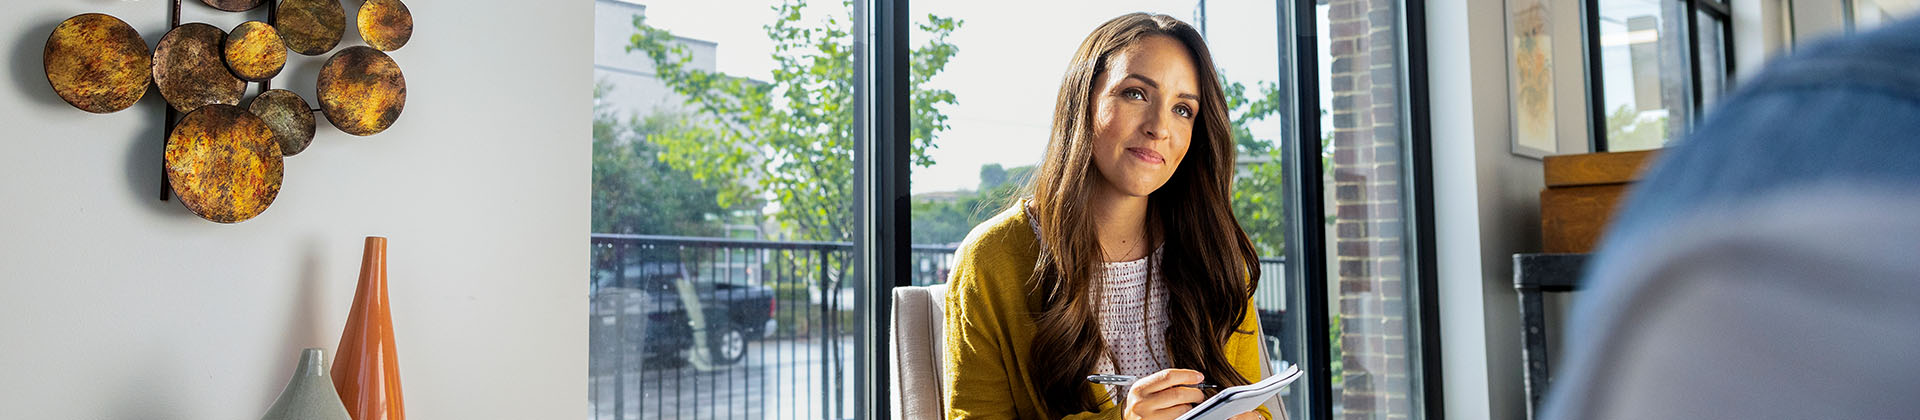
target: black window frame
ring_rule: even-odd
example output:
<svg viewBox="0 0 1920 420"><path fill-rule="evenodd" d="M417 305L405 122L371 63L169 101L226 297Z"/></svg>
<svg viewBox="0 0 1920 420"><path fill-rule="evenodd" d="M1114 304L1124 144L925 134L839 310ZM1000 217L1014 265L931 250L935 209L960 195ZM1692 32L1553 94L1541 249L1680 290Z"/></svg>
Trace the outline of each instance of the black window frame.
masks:
<svg viewBox="0 0 1920 420"><path fill-rule="evenodd" d="M1705 100L1702 81L1703 71L1712 71L1703 67L1700 59L1699 30L1699 15L1703 12L1720 23L1723 64L1721 79L1724 83L1723 96L1735 87L1734 25L1731 2L1727 0L1663 0L1680 4L1684 18L1681 43L1685 45L1688 70L1689 109L1683 110L1690 128L1705 112ZM1589 140L1592 152L1610 152L1607 138L1605 97L1599 28L1600 15L1598 3L1604 0L1583 0L1581 31L1585 47L1588 109Z"/></svg>

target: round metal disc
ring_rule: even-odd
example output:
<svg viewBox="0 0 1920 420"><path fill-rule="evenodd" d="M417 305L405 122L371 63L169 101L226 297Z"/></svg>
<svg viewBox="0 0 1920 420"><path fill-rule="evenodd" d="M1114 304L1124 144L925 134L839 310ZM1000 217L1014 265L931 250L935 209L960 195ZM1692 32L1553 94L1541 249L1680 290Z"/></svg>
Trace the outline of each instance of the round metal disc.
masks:
<svg viewBox="0 0 1920 420"><path fill-rule="evenodd" d="M274 201L281 186L283 173L283 159L280 148L266 122L241 107L215 104L205 106L187 114L175 128L165 147L165 172L173 192L189 210L208 220L221 223L234 223L247 220L260 214Z"/></svg>
<svg viewBox="0 0 1920 420"><path fill-rule="evenodd" d="M151 56L147 45L134 28L113 16L89 13L69 18L56 27L45 45L43 57L47 77L56 93L65 101L82 110L94 113L109 113L129 108L144 95L151 79Z"/></svg>
<svg viewBox="0 0 1920 420"><path fill-rule="evenodd" d="M225 66L222 52L225 32L216 27L202 23L189 23L175 28L161 39L153 62L153 79L163 97L172 107L182 112L190 112L204 105L215 104L238 105L244 93L247 83L235 77Z"/></svg>
<svg viewBox="0 0 1920 420"><path fill-rule="evenodd" d="M274 89L257 95L249 105L249 110L264 121L271 130L284 156L293 156L303 151L311 142L315 134L316 122L309 104L296 93L281 89Z"/></svg>
<svg viewBox="0 0 1920 420"><path fill-rule="evenodd" d="M236 77L248 81L260 81L269 79L277 75L284 67L287 57L287 50L277 31L271 26L261 21L248 21L237 26L226 36L223 48L226 64Z"/></svg>
<svg viewBox="0 0 1920 420"><path fill-rule="evenodd" d="M358 136L365 136L378 133L390 127L403 111L406 97L406 84L398 64L384 53L366 46L353 46L342 50L330 58L320 72L317 88L321 108L330 122L343 131Z"/></svg>
<svg viewBox="0 0 1920 420"><path fill-rule="evenodd" d="M209 6L225 11L234 12L239 12L254 9L264 2L262 0L203 0L203 2Z"/></svg>
<svg viewBox="0 0 1920 420"><path fill-rule="evenodd" d="M275 26L288 48L297 53L312 56L322 55L332 50L341 40L346 25L344 11L338 0L283 0L278 7L278 14Z"/></svg>
<svg viewBox="0 0 1920 420"><path fill-rule="evenodd" d="M382 51L394 51L404 46L411 37L413 30L413 23L410 12L406 5L401 0L368 0L360 8L357 16L359 33L369 46Z"/></svg>

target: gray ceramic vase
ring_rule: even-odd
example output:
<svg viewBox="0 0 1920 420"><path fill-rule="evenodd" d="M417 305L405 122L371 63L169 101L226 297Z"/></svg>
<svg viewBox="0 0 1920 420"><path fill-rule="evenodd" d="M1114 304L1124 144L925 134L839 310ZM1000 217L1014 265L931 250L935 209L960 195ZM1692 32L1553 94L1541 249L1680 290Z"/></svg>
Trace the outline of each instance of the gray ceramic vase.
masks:
<svg viewBox="0 0 1920 420"><path fill-rule="evenodd" d="M292 377L278 398L261 420L351 420L328 374L322 348L308 348L303 350Z"/></svg>

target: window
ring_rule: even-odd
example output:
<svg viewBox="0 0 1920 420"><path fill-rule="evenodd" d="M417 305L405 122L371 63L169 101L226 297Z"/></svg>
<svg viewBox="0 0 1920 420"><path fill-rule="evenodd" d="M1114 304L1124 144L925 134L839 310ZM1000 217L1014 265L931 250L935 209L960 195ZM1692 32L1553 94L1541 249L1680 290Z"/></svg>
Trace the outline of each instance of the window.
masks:
<svg viewBox="0 0 1920 420"><path fill-rule="evenodd" d="M679 2L596 0L594 150L590 296L590 401L595 419L668 418L852 418L870 399L857 391L857 339L876 332L861 330L859 320L869 315L857 310L856 192L855 84L852 11L838 1L777 1L755 0Z"/></svg>
<svg viewBox="0 0 1920 420"><path fill-rule="evenodd" d="M1323 200L1317 208L1308 208L1307 229L1324 229L1325 247L1323 275L1308 280L1322 282L1328 301L1332 413L1336 418L1358 419L1424 418L1427 388L1435 379L1424 378L1421 319L1423 289L1419 269L1416 208L1426 205L1414 194L1416 182L1426 182L1414 174L1416 131L1415 113L1425 113L1411 88L1410 31L1402 17L1407 15L1405 3L1356 0L1329 0L1313 8L1319 48L1315 60L1319 64L1318 105L1320 113L1318 156L1301 155L1300 159L1319 158L1324 175L1306 180L1319 183Z"/></svg>
<svg viewBox="0 0 1920 420"><path fill-rule="evenodd" d="M1703 115L1711 109L1711 105L1728 91L1731 83L1729 79L1733 73L1731 62L1732 40L1730 6L1724 0L1693 0L1687 4L1691 15L1690 45L1692 56L1692 69L1698 84L1694 91L1694 115Z"/></svg>
<svg viewBox="0 0 1920 420"><path fill-rule="evenodd" d="M1006 208L1044 155L1062 74L1080 42L1098 25L1116 16L1135 11L1170 15L1194 25L1207 38L1226 91L1239 147L1233 203L1236 215L1260 252L1262 271L1255 305L1275 368L1300 361L1297 350L1305 335L1287 299L1300 294L1286 278L1287 223L1281 143L1289 121L1291 73L1284 70L1276 3L1212 2L1189 0L1150 0L1122 2L1096 1L1040 2L1021 1L913 2L909 8L917 23L939 28L951 18L951 32L914 32L914 69L928 69L930 74L916 74L914 131L916 148L925 142L926 159L912 168L912 217L916 285L945 282L951 253L972 227ZM1301 392L1289 392L1287 398L1294 412L1299 412ZM1036 64L1009 67L1008 62ZM997 28L1024 28L1016 33Z"/></svg>
<svg viewBox="0 0 1920 420"><path fill-rule="evenodd" d="M1685 134L1710 105L1729 90L1732 71L1731 18L1729 4L1720 0L1589 0L1587 12L1589 36L1590 73L1596 151L1622 151L1656 149Z"/></svg>
<svg viewBox="0 0 1920 420"><path fill-rule="evenodd" d="M1300 365L1310 373L1284 394L1293 418L1419 418L1438 411L1438 365L1433 343L1430 186L1427 179L1421 0L1290 0L1266 4L1201 0L916 2L904 0L722 0L691 2L596 0L592 233L589 403L595 418L874 418L885 401L885 298L893 285L946 282L955 248L973 226L1006 207L1042 156L1061 73L1078 44L1096 25L1122 13L1142 11L1171 15L1193 23L1208 39L1227 95L1239 153L1231 205L1260 252L1262 273L1255 300L1271 363Z"/></svg>
<svg viewBox="0 0 1920 420"><path fill-rule="evenodd" d="M1730 45L1726 28L1726 19L1716 15L1705 8L1695 12L1696 37L1693 43L1698 58L1700 107L1703 112L1710 109L1717 100L1727 92L1729 86L1728 77L1730 72L1715 71L1715 69L1728 69Z"/></svg>

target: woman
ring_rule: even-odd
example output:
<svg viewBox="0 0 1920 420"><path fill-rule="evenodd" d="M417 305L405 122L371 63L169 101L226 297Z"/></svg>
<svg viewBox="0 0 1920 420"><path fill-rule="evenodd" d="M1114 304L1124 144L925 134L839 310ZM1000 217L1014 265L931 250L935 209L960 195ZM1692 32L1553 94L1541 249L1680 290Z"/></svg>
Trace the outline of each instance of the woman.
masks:
<svg viewBox="0 0 1920 420"><path fill-rule="evenodd" d="M1101 24L1080 46L1061 84L1046 157L1028 188L1029 196L973 230L958 251L946 304L945 399L948 418L1070 418L1174 419L1208 395L1186 384L1244 385L1260 378L1263 363L1251 298L1259 272L1255 251L1228 206L1235 152L1222 92L1206 45L1192 26L1166 16L1134 13ZM1145 376L1128 388L1089 384L1086 375L1103 373ZM1264 408L1235 419L1271 418Z"/></svg>

